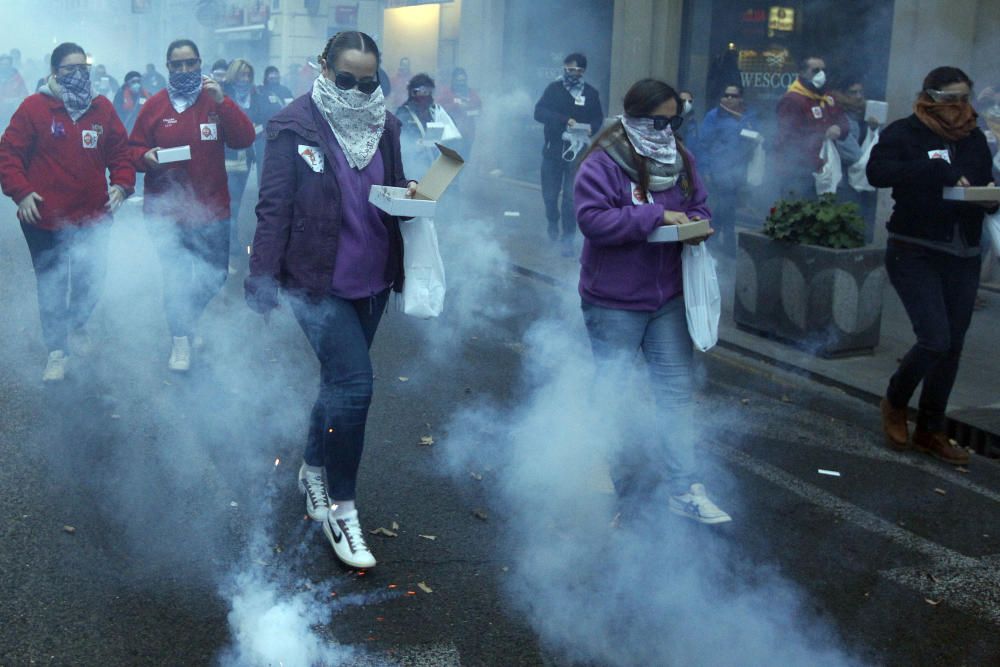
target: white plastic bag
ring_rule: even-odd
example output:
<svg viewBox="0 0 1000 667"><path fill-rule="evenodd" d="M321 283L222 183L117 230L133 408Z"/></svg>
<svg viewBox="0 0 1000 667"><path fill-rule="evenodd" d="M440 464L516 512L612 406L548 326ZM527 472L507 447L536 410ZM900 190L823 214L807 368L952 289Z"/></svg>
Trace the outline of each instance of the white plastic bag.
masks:
<svg viewBox="0 0 1000 667"><path fill-rule="evenodd" d="M867 180L866 170L872 150L879 140L879 130L876 128L869 131L864 141L861 146L861 156L858 161L851 165L848 169L848 183L855 191L862 192L876 190Z"/></svg>
<svg viewBox="0 0 1000 667"><path fill-rule="evenodd" d="M984 231L989 235L995 256L1000 258L1000 211L995 213L986 215L984 219Z"/></svg>
<svg viewBox="0 0 1000 667"><path fill-rule="evenodd" d="M764 183L766 163L766 152L762 143L757 143L754 149L752 157L747 169L747 184L751 187L760 187Z"/></svg>
<svg viewBox="0 0 1000 667"><path fill-rule="evenodd" d="M815 181L817 195L835 193L843 177L841 160L833 140L825 139L819 155L823 165L820 171L813 174Z"/></svg>
<svg viewBox="0 0 1000 667"><path fill-rule="evenodd" d="M696 347L703 352L713 347L718 341L718 327L721 311L721 296L716 271L716 263L704 242L697 245L684 244L682 251L682 267L683 293L689 334Z"/></svg>
<svg viewBox="0 0 1000 667"><path fill-rule="evenodd" d="M434 122L444 125L443 133L440 142L444 142L461 140L462 136L456 125L451 117L444 108L439 105L435 105L433 113Z"/></svg>
<svg viewBox="0 0 1000 667"><path fill-rule="evenodd" d="M424 319L437 317L443 309L446 287L444 266L440 254L435 226L432 218L416 218L410 221L401 221L400 225L404 246L404 284L402 294L404 314Z"/></svg>

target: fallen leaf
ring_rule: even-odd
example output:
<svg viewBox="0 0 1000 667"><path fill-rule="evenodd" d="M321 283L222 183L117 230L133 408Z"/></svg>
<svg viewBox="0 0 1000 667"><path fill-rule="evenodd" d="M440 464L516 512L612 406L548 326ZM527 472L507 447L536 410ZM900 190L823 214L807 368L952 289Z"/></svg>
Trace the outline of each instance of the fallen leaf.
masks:
<svg viewBox="0 0 1000 667"><path fill-rule="evenodd" d="M422 446L430 446L434 444L434 440L432 436L421 436L419 444Z"/></svg>
<svg viewBox="0 0 1000 667"><path fill-rule="evenodd" d="M968 474L969 472L970 471L966 468L961 466L959 466L954 469L963 474Z"/></svg>
<svg viewBox="0 0 1000 667"><path fill-rule="evenodd" d="M424 582L419 582L417 585L419 589L426 593L431 593L434 591Z"/></svg>
<svg viewBox="0 0 1000 667"><path fill-rule="evenodd" d="M400 525L398 522L394 521L391 524L391 530L396 531L400 530Z"/></svg>
<svg viewBox="0 0 1000 667"><path fill-rule="evenodd" d="M473 516L478 519L484 521L488 521L488 514L484 511L480 509L476 509L472 511Z"/></svg>
<svg viewBox="0 0 1000 667"><path fill-rule="evenodd" d="M69 534L73 534L76 532L76 528L70 525L64 525L62 529L63 529L63 531Z"/></svg>
<svg viewBox="0 0 1000 667"><path fill-rule="evenodd" d="M470 477L475 480L478 481L482 481L484 477L480 474L476 472L470 472Z"/></svg>
<svg viewBox="0 0 1000 667"><path fill-rule="evenodd" d="M792 402L790 397L786 395L782 395L781 397L781 401L785 403L790 403Z"/></svg>
<svg viewBox="0 0 1000 667"><path fill-rule="evenodd" d="M378 528L368 531L372 534L378 535L382 535L393 538L398 537L398 533L383 527L378 527Z"/></svg>
<svg viewBox="0 0 1000 667"><path fill-rule="evenodd" d="M408 382L409 378L405 376L399 376L398 379L401 382Z"/></svg>
<svg viewBox="0 0 1000 667"><path fill-rule="evenodd" d="M231 501L229 506L234 508L238 507L238 503L235 501Z"/></svg>
<svg viewBox="0 0 1000 667"><path fill-rule="evenodd" d="M750 401L750 399L746 398L740 400L743 405L749 405Z"/></svg>
<svg viewBox="0 0 1000 667"><path fill-rule="evenodd" d="M934 488L933 490L934 492L939 494L940 495L946 495L946 491L942 489L938 488Z"/></svg>
<svg viewBox="0 0 1000 667"><path fill-rule="evenodd" d="M942 602L939 600L933 600L929 598L925 598L925 602L926 602L932 606L937 606Z"/></svg>
<svg viewBox="0 0 1000 667"><path fill-rule="evenodd" d="M436 536L433 535L419 534L418 537L432 541L437 540Z"/></svg>

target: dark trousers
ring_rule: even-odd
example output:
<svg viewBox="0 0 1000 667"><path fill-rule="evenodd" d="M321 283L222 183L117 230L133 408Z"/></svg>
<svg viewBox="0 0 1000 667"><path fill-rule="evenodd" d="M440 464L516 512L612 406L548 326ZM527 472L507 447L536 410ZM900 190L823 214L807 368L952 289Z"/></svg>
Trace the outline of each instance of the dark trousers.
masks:
<svg viewBox="0 0 1000 667"><path fill-rule="evenodd" d="M886 253L886 267L889 278L905 307L917 338L916 344L908 351L889 383L887 399L894 407L902 408L906 406L919 384L923 382L917 421L918 430L943 431L947 405L957 372L965 335L970 324L979 283L980 257L962 258L912 245L902 245L890 240Z"/></svg>
<svg viewBox="0 0 1000 667"><path fill-rule="evenodd" d="M230 196L230 224L229 255L234 258L241 258L245 252L245 244L241 242L241 238L239 221L242 201L253 164L251 164L245 172L231 172L227 174L228 189Z"/></svg>
<svg viewBox="0 0 1000 667"><path fill-rule="evenodd" d="M191 336L195 325L207 306L223 287L227 278L230 235L230 221L226 220L205 224L187 226L168 221L154 220L149 223L148 228L161 262L163 274L163 292L167 321L174 337Z"/></svg>
<svg viewBox="0 0 1000 667"><path fill-rule="evenodd" d="M71 227L57 231L42 230L33 225L21 223L21 228L29 249L37 281L37 293L43 338L49 351L66 349L69 332L82 328L90 317L102 292L106 273L108 243L110 235L110 221L86 227Z"/></svg>
<svg viewBox="0 0 1000 667"><path fill-rule="evenodd" d="M564 239L574 239L577 224L574 203L574 181L578 162L567 162L560 157L543 155L541 170L541 186L548 224L548 234L552 240L557 240L560 236Z"/></svg>
<svg viewBox="0 0 1000 667"><path fill-rule="evenodd" d="M387 301L389 289L371 298L355 300L342 299L331 295L317 301L292 298L291 303L294 314L320 362L321 372L319 392L311 413L304 459L307 465L325 466L330 499L336 501L355 500L358 470L363 452L366 422L373 391L373 371L369 350Z"/></svg>
<svg viewBox="0 0 1000 667"><path fill-rule="evenodd" d="M712 226L716 231L713 245L720 247L723 255L730 259L735 259L737 250L736 227L736 214L740 193L740 187L719 180L713 182L713 187L711 191L712 207Z"/></svg>

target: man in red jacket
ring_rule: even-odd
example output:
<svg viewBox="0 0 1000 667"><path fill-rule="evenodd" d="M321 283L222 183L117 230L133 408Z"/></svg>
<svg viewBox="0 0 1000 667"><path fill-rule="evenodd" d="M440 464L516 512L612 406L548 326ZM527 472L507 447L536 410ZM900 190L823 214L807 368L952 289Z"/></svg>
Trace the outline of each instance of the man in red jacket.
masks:
<svg viewBox="0 0 1000 667"><path fill-rule="evenodd" d="M781 197L812 198L816 196L815 181L812 174L821 170L823 165L819 155L825 139L831 139L835 141L849 132L848 120L841 108L837 107L833 98L825 94L827 78L825 61L821 58L812 56L801 60L799 75L777 105L778 134L775 146L774 176Z"/></svg>
<svg viewBox="0 0 1000 667"><path fill-rule="evenodd" d="M196 45L188 39L172 42L167 52L168 86L148 100L139 113L130 138L132 157L138 169L145 172L144 211L164 270L164 297L167 319L174 340L168 368L182 373L190 368L190 341L196 321L223 285L228 275L230 204L225 166L225 148L242 149L252 146L255 136L254 125L236 104L224 95L219 83L202 75L200 54ZM189 150L189 157L164 154L161 161L160 151L178 147Z"/></svg>
<svg viewBox="0 0 1000 667"><path fill-rule="evenodd" d="M135 175L128 149L126 132L109 99L92 96L89 67L82 47L67 42L54 49L51 59L52 75L38 93L28 96L16 111L0 142L0 186L18 205L18 217L31 255L36 276L42 332L50 355L42 380L56 381L64 379L70 333L84 338L83 328L96 305L104 279L111 214L134 189ZM110 171L110 188L105 174Z"/></svg>

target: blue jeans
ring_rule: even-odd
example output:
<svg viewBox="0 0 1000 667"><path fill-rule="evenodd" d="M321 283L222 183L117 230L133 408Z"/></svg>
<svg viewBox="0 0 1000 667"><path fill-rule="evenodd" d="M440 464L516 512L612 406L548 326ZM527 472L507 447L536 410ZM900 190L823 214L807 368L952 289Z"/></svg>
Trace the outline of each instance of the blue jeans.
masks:
<svg viewBox="0 0 1000 667"><path fill-rule="evenodd" d="M885 263L888 276L906 310L917 338L916 344L907 352L890 381L886 397L890 404L898 408L906 407L919 384L923 382L917 418L917 429L929 431L944 431L947 406L957 373L965 336L970 325L979 283L981 256L962 258L942 252L890 240L887 246Z"/></svg>
<svg viewBox="0 0 1000 667"><path fill-rule="evenodd" d="M326 467L328 490L331 501L355 500L357 476L363 450L367 416L373 393L373 371L369 350L390 293L388 289L372 298L349 300L330 295L317 301L297 298L290 300L294 314L320 362L321 372L319 393L312 410L304 459L307 465Z"/></svg>
<svg viewBox="0 0 1000 667"><path fill-rule="evenodd" d="M612 474L619 496L640 499L650 497L664 481L670 493L676 495L687 492L697 473L694 449L693 410L693 347L687 327L683 295L678 295L654 313L605 308L583 301L582 309L594 356L599 380L605 382L619 382L639 350L643 351L654 395L656 442L641 446L624 446L618 461L612 467Z"/></svg>

